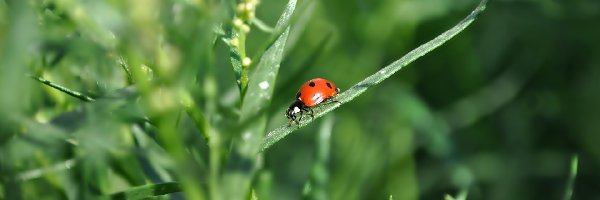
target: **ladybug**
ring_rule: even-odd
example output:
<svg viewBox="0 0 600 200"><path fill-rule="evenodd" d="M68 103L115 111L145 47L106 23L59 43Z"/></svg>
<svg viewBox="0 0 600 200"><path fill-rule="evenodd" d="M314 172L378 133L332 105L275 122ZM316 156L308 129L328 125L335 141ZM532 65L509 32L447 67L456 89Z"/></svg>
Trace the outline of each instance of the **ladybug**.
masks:
<svg viewBox="0 0 600 200"><path fill-rule="evenodd" d="M331 81L321 78L315 78L305 83L299 90L296 95L296 99L289 107L286 113L286 117L291 120L290 123L295 122L299 125L300 119L301 121L303 115L306 111L310 112L310 116L314 118L314 113L312 107L331 99L339 93L339 89ZM296 114L299 114L299 117L297 118Z"/></svg>

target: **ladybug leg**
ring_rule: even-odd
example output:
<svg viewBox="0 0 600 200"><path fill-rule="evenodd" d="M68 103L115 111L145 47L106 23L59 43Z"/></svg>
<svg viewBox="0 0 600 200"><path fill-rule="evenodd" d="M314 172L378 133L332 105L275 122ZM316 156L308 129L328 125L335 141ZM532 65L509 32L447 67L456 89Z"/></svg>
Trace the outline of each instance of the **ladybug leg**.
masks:
<svg viewBox="0 0 600 200"><path fill-rule="evenodd" d="M338 96L332 96L334 97L330 97L329 100L331 102L338 103L342 103L340 101L336 100L336 97Z"/></svg>
<svg viewBox="0 0 600 200"><path fill-rule="evenodd" d="M308 114L311 116L311 120L314 120L314 110L312 108L308 107L307 106L307 111L311 112Z"/></svg>
<svg viewBox="0 0 600 200"><path fill-rule="evenodd" d="M314 119L314 112L312 108L310 107L304 107L302 110L302 112L308 112L308 116L309 114L311 117L311 119Z"/></svg>
<svg viewBox="0 0 600 200"><path fill-rule="evenodd" d="M304 115L304 109L301 109L299 113L300 115L299 120L298 118L297 124L300 125L300 123L302 119L302 118Z"/></svg>
<svg viewBox="0 0 600 200"><path fill-rule="evenodd" d="M342 103L334 98L336 97L332 97L331 100L331 102L340 103Z"/></svg>
<svg viewBox="0 0 600 200"><path fill-rule="evenodd" d="M289 124L289 126L292 126L293 122L295 122L296 118L296 116L294 115L290 115L288 118L290 119Z"/></svg>
<svg viewBox="0 0 600 200"><path fill-rule="evenodd" d="M326 99L325 100L323 103L323 104L336 103L341 103L341 102L334 99L334 97L330 97Z"/></svg>
<svg viewBox="0 0 600 200"><path fill-rule="evenodd" d="M294 113L290 115L289 116L290 122L289 120L289 125L290 127L293 126L293 123L296 123L299 127L300 121L301 120L303 115L302 110L298 113ZM299 114L299 117L296 115Z"/></svg>
<svg viewBox="0 0 600 200"><path fill-rule="evenodd" d="M302 115L301 114L299 118L298 119L295 115L290 119L289 124L289 126L292 127L294 123L298 126L300 125L300 120L302 119Z"/></svg>

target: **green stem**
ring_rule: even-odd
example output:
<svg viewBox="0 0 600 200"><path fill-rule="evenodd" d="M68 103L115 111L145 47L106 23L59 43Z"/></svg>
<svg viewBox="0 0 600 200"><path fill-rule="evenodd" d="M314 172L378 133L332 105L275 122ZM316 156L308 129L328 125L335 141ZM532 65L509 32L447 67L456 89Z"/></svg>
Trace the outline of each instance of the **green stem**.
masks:
<svg viewBox="0 0 600 200"><path fill-rule="evenodd" d="M190 101L184 105L184 109L192 119L194 123L205 139L208 144L210 148L210 156L209 154L210 162L210 172L209 179L210 183L209 186L210 194L213 199L221 199L218 186L219 186L218 179L219 179L218 175L220 170L220 160L221 148L220 135L213 129L208 121L200 110L196 105L196 104Z"/></svg>
<svg viewBox="0 0 600 200"><path fill-rule="evenodd" d="M237 39L237 44L233 45L230 43L230 54L231 63L233 67L235 74L236 72L237 83L239 87L242 99L248 87L249 77L248 79L249 73L250 65L243 65L243 60L247 56L245 47L246 33L238 27L233 27L228 38L231 42L233 39Z"/></svg>
<svg viewBox="0 0 600 200"><path fill-rule="evenodd" d="M196 127L200 131L206 142L209 142L209 135L210 125L204 116L204 115L195 105L184 105L184 108L187 114L190 116Z"/></svg>
<svg viewBox="0 0 600 200"><path fill-rule="evenodd" d="M257 18L253 18L252 20L252 24L253 24L262 31L268 33L270 33L274 32L274 28L271 27L261 20Z"/></svg>
<svg viewBox="0 0 600 200"><path fill-rule="evenodd" d="M247 55L246 54L245 42L246 38L246 33L245 33L241 30L235 30L239 32L239 36L238 38L239 42L238 49L237 49L239 54L240 60L241 66L242 64L242 69L240 78L241 98L242 96L241 100L243 97L246 92L248 84L249 79L248 77L250 66L246 66L243 62Z"/></svg>
<svg viewBox="0 0 600 200"><path fill-rule="evenodd" d="M43 78L31 75L25 75L39 82L58 90L83 101L89 102L93 102L94 100L93 98L85 95L81 93L67 88L57 84L53 83L50 81Z"/></svg>
<svg viewBox="0 0 600 200"><path fill-rule="evenodd" d="M122 67L126 74L128 82L128 84L130 84L134 83L132 73L124 58L121 56L119 56L117 61L120 66Z"/></svg>

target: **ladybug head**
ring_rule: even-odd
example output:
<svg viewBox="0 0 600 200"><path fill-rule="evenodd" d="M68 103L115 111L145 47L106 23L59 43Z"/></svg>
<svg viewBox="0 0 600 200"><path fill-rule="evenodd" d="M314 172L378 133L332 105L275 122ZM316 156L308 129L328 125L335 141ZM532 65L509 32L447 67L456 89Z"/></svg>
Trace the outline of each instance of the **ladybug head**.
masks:
<svg viewBox="0 0 600 200"><path fill-rule="evenodd" d="M295 120L296 118L296 114L302 111L303 108L304 110L305 105L301 101L297 100L290 105L286 112L286 116L288 119Z"/></svg>

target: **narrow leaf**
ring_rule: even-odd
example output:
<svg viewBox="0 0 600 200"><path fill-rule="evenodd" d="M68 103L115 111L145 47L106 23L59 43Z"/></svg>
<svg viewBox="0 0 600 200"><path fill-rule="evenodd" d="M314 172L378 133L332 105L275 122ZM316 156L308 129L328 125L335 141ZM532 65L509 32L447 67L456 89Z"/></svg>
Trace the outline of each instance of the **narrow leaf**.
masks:
<svg viewBox="0 0 600 200"><path fill-rule="evenodd" d="M272 145L279 141L298 128L307 125L314 120L335 109L341 105L352 100L367 90L368 88L377 84L388 78L401 69L415 60L443 44L461 32L473 22L476 18L485 8L487 0L482 0L472 13L453 27L430 41L413 50L398 60L394 62L358 83L344 92L339 94L335 99L338 103L332 103L321 106L315 110L314 118L307 117L302 120L299 126L289 126L287 123L269 132L263 142L261 148L261 152L267 149Z"/></svg>
<svg viewBox="0 0 600 200"><path fill-rule="evenodd" d="M565 200L569 200L572 199L573 190L575 182L575 180L578 170L578 155L574 155L571 160L570 171L568 181L567 181L565 194L563 199Z"/></svg>
<svg viewBox="0 0 600 200"><path fill-rule="evenodd" d="M289 31L288 23L296 7L296 0L289 0L285 10L276 25L277 30L285 30L278 38L265 52L251 75L242 103L240 119L241 124L252 121L248 126L244 126L237 139L231 152L228 170L223 176L224 191L225 199L242 199L248 195L250 191L250 186L255 170L256 153L260 150L260 147L266 127L266 116L263 112L269 104L273 93L275 81L278 73Z"/></svg>
<svg viewBox="0 0 600 200"><path fill-rule="evenodd" d="M255 116L268 105L271 100L274 88L275 80L276 79L283 56L284 49L289 31L289 27L285 28L280 26L287 26L290 18L296 6L296 0L290 0L285 10L277 23L276 29L284 28L285 30L275 42L263 55L252 74L247 93L244 97L241 113L240 121L243 122L251 117Z"/></svg>
<svg viewBox="0 0 600 200"><path fill-rule="evenodd" d="M52 82L43 78L31 75L26 75L29 77L43 84L58 90L71 96L81 100L83 101L90 102L94 101L94 99L81 93L70 89Z"/></svg>
<svg viewBox="0 0 600 200"><path fill-rule="evenodd" d="M141 186L132 188L126 191L120 192L110 195L110 199L119 200L126 200L145 199L172 193L179 192L181 191L179 184L175 182L169 182L167 183L160 183L158 184Z"/></svg>

